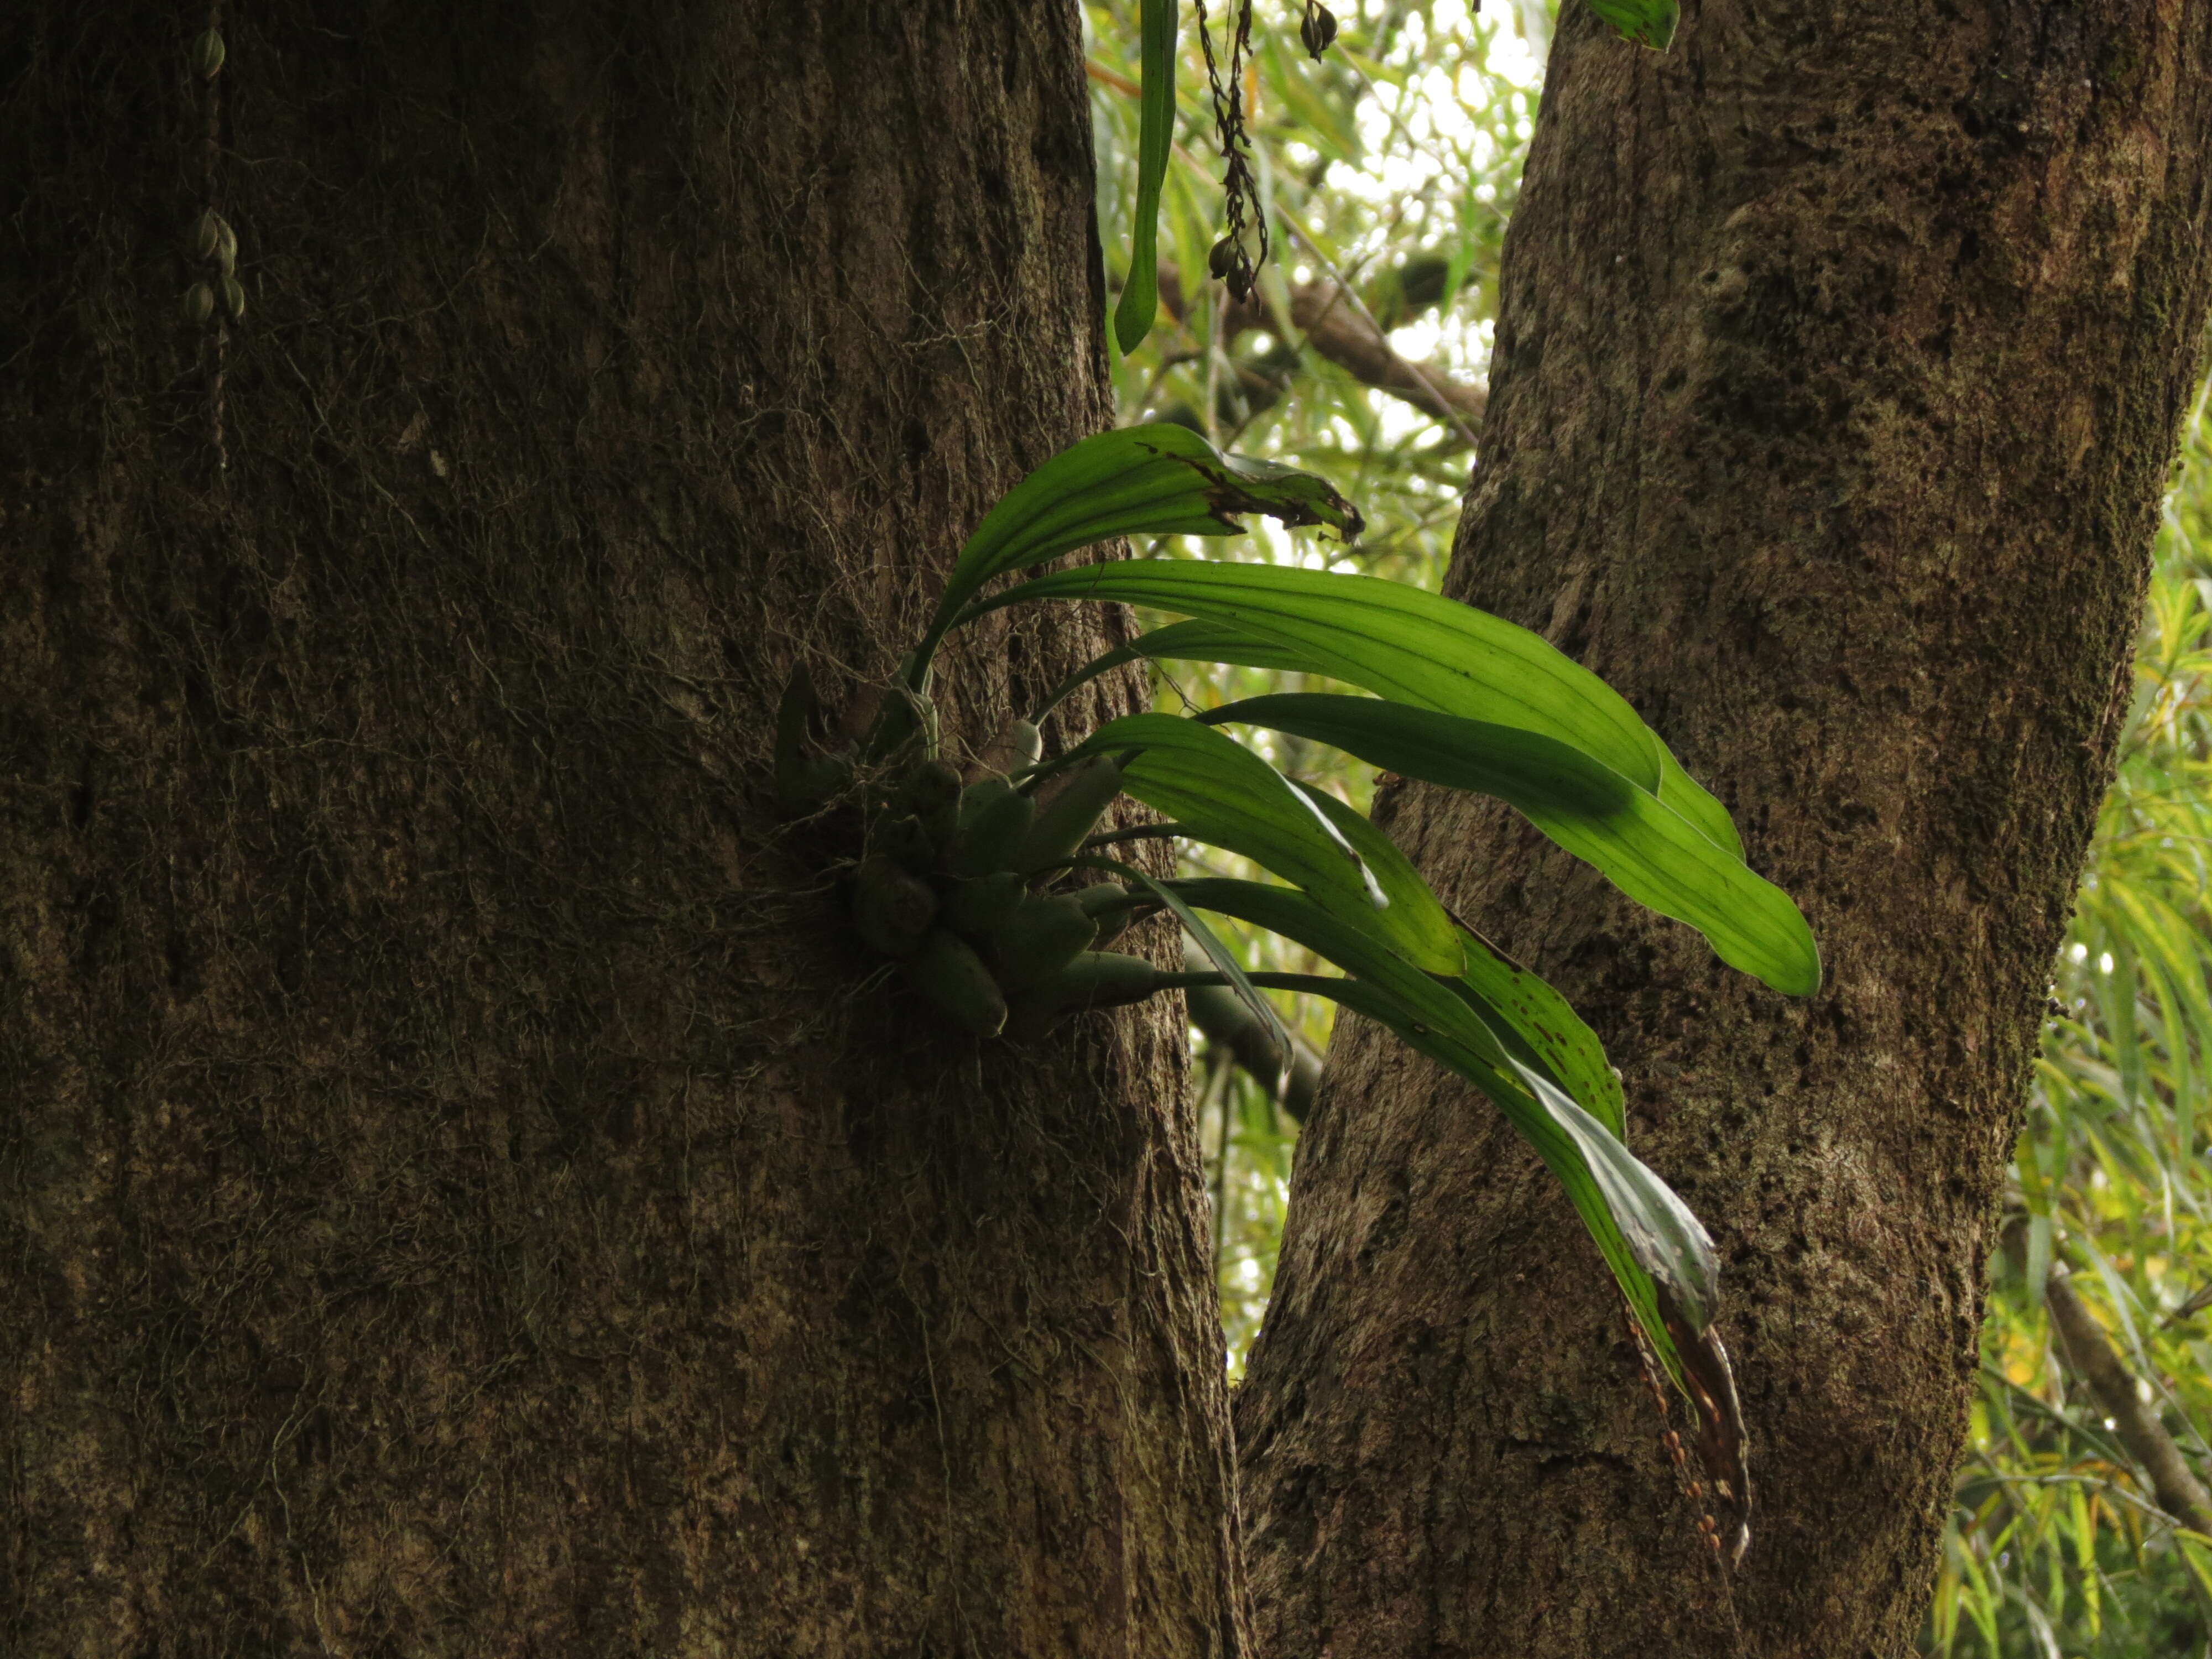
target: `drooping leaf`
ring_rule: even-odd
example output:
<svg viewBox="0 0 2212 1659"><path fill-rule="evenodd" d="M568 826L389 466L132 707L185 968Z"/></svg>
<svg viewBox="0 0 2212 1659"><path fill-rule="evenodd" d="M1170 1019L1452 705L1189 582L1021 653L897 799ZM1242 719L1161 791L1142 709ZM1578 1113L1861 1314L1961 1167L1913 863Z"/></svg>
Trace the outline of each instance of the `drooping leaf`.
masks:
<svg viewBox="0 0 2212 1659"><path fill-rule="evenodd" d="M1139 137L1133 244L1127 277L1115 316L1115 339L1124 355L1134 349L1151 331L1158 303L1158 223L1160 192L1171 149L1174 126L1176 50L1181 0L1142 0Z"/></svg>
<svg viewBox="0 0 2212 1659"><path fill-rule="evenodd" d="M1659 793L1662 802L1705 835L1731 857L1741 861L1745 854L1739 832L1724 807L1687 772L1670 750L1662 747L1662 780Z"/></svg>
<svg viewBox="0 0 2212 1659"><path fill-rule="evenodd" d="M1652 1347L1675 1381L1687 1389L1686 1372L1664 1312L1674 1311L1692 1334L1708 1328L1717 1301L1717 1264L1703 1227L1671 1189L1631 1154L1609 1129L1545 1077L1518 1061L1470 1005L1391 951L1382 941L1325 912L1303 894L1253 883L1204 878L1175 884L1192 906L1231 915L1294 939L1352 975L1347 981L1322 980L1304 985L1389 1027L1410 1046L1449 1068L1487 1095L1554 1172L1601 1250ZM1668 1308L1663 1311L1656 1285L1664 1285Z"/></svg>
<svg viewBox="0 0 2212 1659"><path fill-rule="evenodd" d="M1447 988L1476 1002L1477 1011L1511 1048L1511 1036L1517 1036L1529 1051L1519 1057L1541 1070L1616 1135L1625 1135L1625 1103L1620 1080L1596 1036L1557 991L1539 975L1518 965L1478 935L1462 934L1465 971Z"/></svg>
<svg viewBox="0 0 2212 1659"><path fill-rule="evenodd" d="M1041 563L1093 543L1121 536L1181 534L1218 536L1243 533L1235 514L1258 512L1292 526L1328 525L1349 541L1364 527L1358 513L1322 477L1295 469L1220 453L1196 432L1164 422L1117 429L1082 441L1050 459L1014 487L981 521L961 552L927 638L913 659L916 675L926 672L938 643L979 589L998 574Z"/></svg>
<svg viewBox="0 0 2212 1659"><path fill-rule="evenodd" d="M1188 660L1343 678L1340 668L1295 645L1231 623L1197 618L1154 629L1081 670L1054 694L1053 703L1091 677L1141 656L1163 660ZM1661 799L1735 859L1744 856L1740 836L1723 806L1690 775L1664 744L1659 745ZM1411 696L1405 700L1449 713L1466 712ZM1381 689L1364 680L1350 679L1370 690Z"/></svg>
<svg viewBox="0 0 2212 1659"><path fill-rule="evenodd" d="M1207 722L1253 724L1332 744L1371 764L1449 787L1478 790L1508 801L1555 843L1595 866L1632 899L1701 932L1723 959L1788 995L1810 995L1820 988L1820 959L1809 926L1787 895L1749 870L1658 799L1618 779L1609 796L1561 760L1553 770L1540 753L1522 766L1497 743L1498 727L1370 698L1325 694L1286 694L1257 698L1206 712ZM1593 768L1587 757L1576 756L1575 767Z"/></svg>
<svg viewBox="0 0 2212 1659"><path fill-rule="evenodd" d="M1656 793L1663 787L1662 745L1620 694L1533 632L1425 591L1372 577L1266 565L1138 558L1052 573L1000 593L975 612L1035 599L1119 600L1230 625L1300 652L1310 669L1401 702L1552 738L1596 759L1639 788Z"/></svg>

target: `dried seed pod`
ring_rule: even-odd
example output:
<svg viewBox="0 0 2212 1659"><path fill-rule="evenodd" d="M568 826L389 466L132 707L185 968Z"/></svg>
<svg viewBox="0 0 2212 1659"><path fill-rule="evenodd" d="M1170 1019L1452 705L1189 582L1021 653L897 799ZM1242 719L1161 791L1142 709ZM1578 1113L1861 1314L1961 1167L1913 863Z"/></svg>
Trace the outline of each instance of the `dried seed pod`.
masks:
<svg viewBox="0 0 2212 1659"><path fill-rule="evenodd" d="M194 325L204 325L212 316L215 305L215 295L208 283L194 283L185 290L182 302L183 315L188 323Z"/></svg>
<svg viewBox="0 0 2212 1659"><path fill-rule="evenodd" d="M233 276L226 273L220 279L221 295L225 310L233 320L242 319L246 307L246 295L243 288Z"/></svg>
<svg viewBox="0 0 2212 1659"><path fill-rule="evenodd" d="M1217 280L1226 280L1237 267L1238 247L1233 238L1225 235L1214 244L1209 254L1208 264L1210 274Z"/></svg>
<svg viewBox="0 0 2212 1659"><path fill-rule="evenodd" d="M227 53L224 40L217 30L210 27L196 38L191 49L191 61L193 71L204 79L212 79L222 67Z"/></svg>
<svg viewBox="0 0 2212 1659"><path fill-rule="evenodd" d="M1316 60L1320 59L1334 40L1338 27L1336 19L1326 6L1313 3L1308 6L1300 25L1301 40L1310 55Z"/></svg>

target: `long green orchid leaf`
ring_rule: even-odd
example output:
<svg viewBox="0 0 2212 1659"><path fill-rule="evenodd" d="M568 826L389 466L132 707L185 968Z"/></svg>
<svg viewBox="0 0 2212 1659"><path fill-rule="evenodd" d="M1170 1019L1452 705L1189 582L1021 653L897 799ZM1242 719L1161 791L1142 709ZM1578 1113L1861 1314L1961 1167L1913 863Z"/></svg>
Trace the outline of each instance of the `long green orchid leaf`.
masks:
<svg viewBox="0 0 2212 1659"><path fill-rule="evenodd" d="M1309 893L1330 913L1395 941L1399 922L1391 913L1387 894L1334 823L1267 763L1224 733L1188 720L1160 714L1139 714L1107 723L1059 763L1096 753L1130 753L1121 779L1127 792L1176 821L1180 836L1240 854Z"/></svg>
<svg viewBox="0 0 2212 1659"><path fill-rule="evenodd" d="M1247 723L1326 743L1378 767L1454 787L1478 790L1508 801L1555 843L1595 866L1632 899L1699 930L1724 960L1789 995L1809 995L1819 988L1821 966L1811 929L1789 896L1731 856L1656 797L1617 779L1609 796L1585 775L1594 763L1560 746L1550 762L1520 733L1522 753L1498 742L1498 727L1375 699L1329 694L1287 694L1252 699L1206 712L1208 723Z"/></svg>
<svg viewBox="0 0 2212 1659"><path fill-rule="evenodd" d="M1188 660L1328 676L1335 672L1332 666L1296 647L1234 624L1196 618L1153 629L1077 672L1047 706L1097 674L1141 657L1164 660ZM1660 794L1663 802L1689 821L1735 859L1744 856L1741 838L1724 807L1689 775L1672 752L1662 744Z"/></svg>
<svg viewBox="0 0 2212 1659"><path fill-rule="evenodd" d="M1310 672L1309 661L1295 649L1227 625L1195 619L1156 628L1082 665L1055 688L1041 707L1040 714L1055 707L1082 685L1109 671L1138 659L1200 661L1286 672Z"/></svg>
<svg viewBox="0 0 2212 1659"><path fill-rule="evenodd" d="M938 641L981 587L998 574L1041 563L1093 543L1121 536L1182 534L1217 536L1243 533L1236 514L1258 512L1293 526L1327 525L1350 541L1364 527L1360 516L1326 479L1296 469L1223 453L1188 428L1158 422L1100 434L1059 453L1026 477L986 515L960 553L929 634L912 663L916 678L926 672Z"/></svg>
<svg viewBox="0 0 2212 1659"><path fill-rule="evenodd" d="M1264 927L1305 945L1353 976L1345 982L1325 982L1334 999L1389 1027L1410 1046L1449 1068L1487 1095L1553 1170L1605 1258L1655 1352L1686 1392L1682 1357L1668 1327L1661 1298L1697 1338L1708 1328L1717 1302L1717 1264L1704 1228L1669 1188L1632 1157L1607 1127L1538 1072L1517 1060L1473 1007L1361 929L1346 925L1302 894L1253 883L1208 878L1175 883L1188 903Z"/></svg>
<svg viewBox="0 0 2212 1659"><path fill-rule="evenodd" d="M1385 895L1391 921L1389 934L1402 956L1425 972L1457 976L1464 971L1468 956L1463 935L1422 876L1391 840L1367 817L1320 788L1293 780L1291 785L1329 821L1358 855Z"/></svg>
<svg viewBox="0 0 2212 1659"><path fill-rule="evenodd" d="M1139 558L1089 566L1036 577L994 597L970 614L1031 599L1117 600L1233 626L1300 652L1315 671L1406 704L1550 737L1589 756L1640 789L1657 793L1664 781L1663 746L1620 694L1533 632L1425 591L1370 577L1267 565Z"/></svg>
<svg viewBox="0 0 2212 1659"><path fill-rule="evenodd" d="M1462 934L1466 965L1461 977L1445 981L1448 988L1475 1004L1477 1011L1504 1040L1516 1036L1529 1051L1518 1057L1547 1074L1565 1092L1582 1104L1615 1135L1625 1135L1625 1103L1620 1078L1609 1063L1601 1042L1562 996L1539 975L1516 963L1477 935Z"/></svg>
<svg viewBox="0 0 2212 1659"><path fill-rule="evenodd" d="M1671 43L1680 18L1676 0L1589 0L1590 9L1626 40L1662 52Z"/></svg>
<svg viewBox="0 0 2212 1659"><path fill-rule="evenodd" d="M1130 268L1115 316L1115 340L1124 355L1136 349L1152 329L1158 307L1158 224L1160 195L1172 145L1176 98L1175 76L1180 0L1142 0L1139 131L1134 232Z"/></svg>

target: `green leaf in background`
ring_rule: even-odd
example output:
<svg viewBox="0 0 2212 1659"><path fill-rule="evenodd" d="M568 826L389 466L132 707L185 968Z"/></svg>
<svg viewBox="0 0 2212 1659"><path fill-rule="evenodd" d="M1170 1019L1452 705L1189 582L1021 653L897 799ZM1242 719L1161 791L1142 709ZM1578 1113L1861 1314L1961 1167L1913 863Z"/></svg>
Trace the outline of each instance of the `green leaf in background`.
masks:
<svg viewBox="0 0 2212 1659"><path fill-rule="evenodd" d="M1677 1196L1626 1151L1607 1128L1542 1076L1518 1062L1472 1006L1366 933L1331 915L1303 894L1249 882L1206 878L1174 884L1191 905L1237 918L1294 939L1353 976L1348 981L1312 981L1304 986L1382 1024L1413 1048L1447 1066L1486 1094L1553 1170L1592 1236L1654 1350L1674 1378L1686 1389L1682 1357L1666 1327L1654 1280L1665 1285L1670 1304L1697 1336L1704 1334L1717 1302L1717 1265L1704 1229Z"/></svg>
<svg viewBox="0 0 2212 1659"><path fill-rule="evenodd" d="M1626 40L1662 52L1669 46L1680 19L1676 0L1589 0L1590 9Z"/></svg>
<svg viewBox="0 0 2212 1659"><path fill-rule="evenodd" d="M917 688L942 637L952 627L1005 601L961 611L983 586L999 574L1048 561L1092 543L1121 536L1182 534L1218 536L1243 533L1237 513L1261 513L1291 526L1325 525L1351 540L1364 528L1360 516L1326 479L1297 469L1223 453L1185 426L1164 422L1101 433L1059 453L1027 476L987 514L961 551L928 635L910 663Z"/></svg>
<svg viewBox="0 0 2212 1659"><path fill-rule="evenodd" d="M1123 354L1134 349L1152 330L1158 307L1157 232L1160 192L1172 146L1176 99L1175 76L1180 0L1141 0L1140 134L1139 146L1139 177L1131 264L1115 318L1115 339Z"/></svg>
<svg viewBox="0 0 2212 1659"><path fill-rule="evenodd" d="M1595 866L1630 897L1703 933L1723 959L1788 995L1810 995L1820 988L1820 963L1810 928L1787 895L1749 870L1656 797L1617 778L1610 793L1589 775L1595 763L1557 744L1551 754L1511 755L1498 744L1497 726L1368 698L1327 694L1285 694L1251 699L1206 712L1206 721L1254 724L1330 744L1376 766L1452 787L1473 789L1505 799L1555 843Z"/></svg>

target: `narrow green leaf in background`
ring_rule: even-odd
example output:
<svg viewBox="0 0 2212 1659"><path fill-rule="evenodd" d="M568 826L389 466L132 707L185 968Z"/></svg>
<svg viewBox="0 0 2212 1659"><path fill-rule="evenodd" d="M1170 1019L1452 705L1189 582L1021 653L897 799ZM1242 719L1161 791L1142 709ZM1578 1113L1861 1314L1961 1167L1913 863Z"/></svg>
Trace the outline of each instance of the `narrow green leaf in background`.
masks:
<svg viewBox="0 0 2212 1659"><path fill-rule="evenodd" d="M1176 48L1181 0L1141 0L1140 126L1138 184L1131 264L1115 317L1115 340L1123 354L1134 349L1151 331L1158 309L1158 223L1160 192L1172 145L1175 111Z"/></svg>

